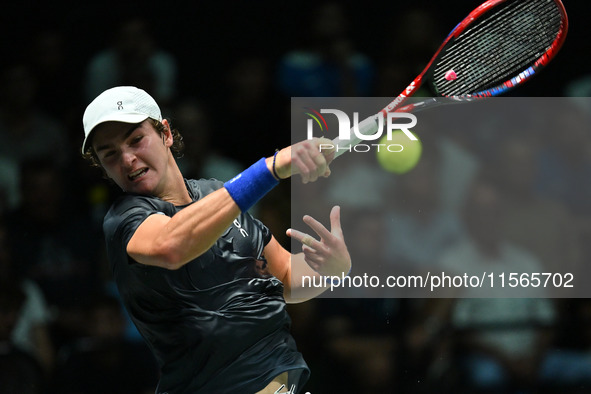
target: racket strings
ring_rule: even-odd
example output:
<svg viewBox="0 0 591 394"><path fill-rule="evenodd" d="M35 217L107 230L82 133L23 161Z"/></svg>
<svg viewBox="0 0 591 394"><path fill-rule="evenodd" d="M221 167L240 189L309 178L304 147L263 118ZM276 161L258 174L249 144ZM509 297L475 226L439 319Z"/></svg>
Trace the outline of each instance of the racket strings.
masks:
<svg viewBox="0 0 591 394"><path fill-rule="evenodd" d="M561 13L553 0L516 0L510 1L488 13L485 17L460 34L440 58L434 69L434 86L438 93L445 96L455 96L468 95L495 87L512 78L533 65L551 46L560 31L562 24ZM447 81L443 75L452 68L456 73L457 79Z"/></svg>
<svg viewBox="0 0 591 394"><path fill-rule="evenodd" d="M473 62L472 72L464 75L468 77L473 76L473 81L465 80L472 83L468 92L486 88L491 85L498 83L524 69L527 62L534 60L541 56L547 47L542 42L543 50L539 50L540 40L545 38L543 26L548 21L541 21L536 26L529 25L529 29L516 29L511 26L522 26L527 27L524 14L517 14L514 9L512 14L518 17L509 21L503 20L493 29L487 32L488 40L483 40L477 49L483 54L490 54L489 59L492 63L480 60ZM543 35L536 34L537 38L530 33L543 31ZM478 34L478 29L472 29L472 33ZM526 46L522 43L529 41L530 45ZM465 38L469 39L470 35L466 34ZM531 13L527 18L532 19ZM520 48L516 47L520 43ZM532 42L536 44L532 46Z"/></svg>
<svg viewBox="0 0 591 394"><path fill-rule="evenodd" d="M514 51L515 47L513 42L503 40L500 45L495 49L495 61L496 67L492 67L492 73L487 69L483 68L477 71L475 75L481 78L478 83L482 86L480 90L484 90L497 84L515 75L529 66L547 50L553 41L553 37L549 37L544 27L551 21L540 21L540 29L541 33L537 33L534 38L530 35L524 37L522 34L514 35L510 40L523 42L529 39L537 44L531 46L527 46L526 50L518 51ZM511 54L509 58L504 54ZM515 23L523 22L520 20ZM477 88L477 84L473 85Z"/></svg>
<svg viewBox="0 0 591 394"><path fill-rule="evenodd" d="M460 57L475 56L474 50L469 45L478 38L476 49L478 57L471 64L470 72L462 71L465 83L460 85L465 89L464 93L477 90L498 81L494 79L504 76L503 74L511 75L521 68L524 61L541 56L542 51L531 52L532 48L539 48L535 46L531 46L531 42L536 42L530 33L544 31L543 26L549 21L541 21L533 29L531 25L526 25L526 17L534 21L532 14L524 14L522 10L516 8L517 3L513 3L510 8L498 10L491 16L463 34L462 41L457 41L459 45L445 57L449 58L458 57L458 52ZM509 14L516 17L509 20L502 14ZM492 29L489 25L492 20L498 21ZM515 47L517 43L522 43L519 52ZM486 39L480 38L482 32L486 33ZM529 37L530 46L524 46L523 42L528 42ZM459 83L455 83L455 88L460 87ZM543 38L544 34L536 36ZM521 29L515 28L521 26Z"/></svg>
<svg viewBox="0 0 591 394"><path fill-rule="evenodd" d="M538 47L540 41L536 42L531 33L537 32L536 36L543 38L546 37L543 27L549 21L542 21L535 26L525 25L525 15L532 21L532 15L519 13L523 10L515 10L517 3L513 3L512 15L517 17L509 20L498 18L499 10L488 21L496 19L500 21L493 29L485 26L487 21L482 22L478 25L465 33L463 43L470 43L473 38L479 35L481 31L486 31L487 39L479 41L476 49L481 57L474 60L470 72L461 71L464 79L462 86L465 92L456 91L451 94L458 94L478 91L499 83L511 76L524 69L527 62L537 59L545 51L541 50L535 51L530 50ZM515 26L530 27L527 29L515 29ZM476 55L469 51L461 56ZM523 42L528 42L529 46L524 46ZM519 49L514 46L521 43ZM459 46L460 50L467 45ZM537 44L532 47L532 42ZM541 30L542 35L538 34ZM507 8L504 13L507 14Z"/></svg>

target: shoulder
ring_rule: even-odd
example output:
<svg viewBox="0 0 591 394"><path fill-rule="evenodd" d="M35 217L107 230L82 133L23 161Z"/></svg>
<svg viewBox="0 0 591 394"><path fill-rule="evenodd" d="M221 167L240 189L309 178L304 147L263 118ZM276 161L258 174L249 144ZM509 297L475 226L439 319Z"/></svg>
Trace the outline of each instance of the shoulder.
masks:
<svg viewBox="0 0 591 394"><path fill-rule="evenodd" d="M115 200L111 206L104 219L103 228L106 234L112 234L120 227L122 223L131 222L137 222L137 226L147 217L155 213L161 213L171 217L174 213L172 204L166 202L154 197L131 194L126 194Z"/></svg>
<svg viewBox="0 0 591 394"><path fill-rule="evenodd" d="M194 200L197 200L217 190L222 188L224 183L216 179L201 179L197 180L193 179L186 179L185 181L188 188L193 197Z"/></svg>
<svg viewBox="0 0 591 394"><path fill-rule="evenodd" d="M114 216L118 216L134 210L145 210L160 209L167 204L169 204L155 197L132 194L125 194L114 201L107 213L106 218Z"/></svg>

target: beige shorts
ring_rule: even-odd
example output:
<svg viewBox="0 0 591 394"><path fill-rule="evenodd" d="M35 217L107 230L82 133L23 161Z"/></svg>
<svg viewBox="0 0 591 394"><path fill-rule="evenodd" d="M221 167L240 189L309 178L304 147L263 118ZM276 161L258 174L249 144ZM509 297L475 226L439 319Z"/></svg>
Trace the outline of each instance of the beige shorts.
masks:
<svg viewBox="0 0 591 394"><path fill-rule="evenodd" d="M284 389L282 389L278 392L286 392L290 389L287 386L287 372L283 372L282 374L278 376L274 379L263 389L256 394L276 394L283 384Z"/></svg>
<svg viewBox="0 0 591 394"><path fill-rule="evenodd" d="M289 388L287 387L288 381L288 373L284 372L275 378L262 390L256 394L275 394L279 391L280 393L289 391Z"/></svg>

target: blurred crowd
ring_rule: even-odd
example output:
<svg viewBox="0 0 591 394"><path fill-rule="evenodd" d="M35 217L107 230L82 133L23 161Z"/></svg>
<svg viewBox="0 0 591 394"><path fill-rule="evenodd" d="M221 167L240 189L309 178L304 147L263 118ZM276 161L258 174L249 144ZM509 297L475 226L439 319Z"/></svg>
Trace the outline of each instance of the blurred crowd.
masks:
<svg viewBox="0 0 591 394"><path fill-rule="evenodd" d="M14 394L153 393L159 375L154 360L120 304L106 262L101 219L119 191L81 158L82 114L86 105L100 92L115 85L134 85L149 91L161 105L163 114L182 133L187 150L178 163L187 178L215 178L226 181L262 156L290 143L290 97L391 97L404 88L422 68L452 24L440 18L441 9L409 6L396 8L396 24L364 29L375 22L375 14L347 2L314 3L313 13L296 5L272 11L278 18L257 24L252 19L262 14L264 6L237 5L231 16L222 4L192 6L190 14L167 4L161 13L139 13L130 6L115 12L92 2L64 12L70 24L51 22L58 10L27 20L26 5L10 5L3 16L14 34L26 33L24 39L7 38L0 76L0 263L0 393ZM436 140L421 134L425 147L419 166L402 176L376 171L372 163L342 160L332 171L339 191L311 184L305 197L292 195L289 182L280 184L253 211L286 247L291 247L283 232L291 225L290 204L293 197L343 204L344 236L359 240L353 254L354 268L363 270L363 261L393 259L406 272L418 272L436 264L461 272L458 262L471 261L475 264L521 264L532 271L551 266L580 267L591 258L591 135L588 126L591 108L562 108L574 123L556 122L557 136L551 146L533 129L514 133L469 133L446 130ZM312 393L375 393L548 392L591 393L591 303L588 299L512 298L480 298L476 296L457 298L376 298L320 299L289 306L296 340L313 372L306 390ZM544 81L548 89L523 92L551 96L590 96L589 74L583 72ZM368 197L390 195L389 212L367 213ZM351 180L351 173L381 193L373 193ZM191 21L200 35L190 37ZM457 1L468 11L469 1ZM414 34L395 35L391 29ZM358 193L346 193L352 185Z"/></svg>

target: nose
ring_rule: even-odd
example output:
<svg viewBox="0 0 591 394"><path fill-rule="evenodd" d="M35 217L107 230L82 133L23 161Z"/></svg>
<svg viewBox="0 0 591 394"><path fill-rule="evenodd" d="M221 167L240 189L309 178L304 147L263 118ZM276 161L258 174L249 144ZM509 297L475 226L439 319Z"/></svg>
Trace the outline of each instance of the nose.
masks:
<svg viewBox="0 0 591 394"><path fill-rule="evenodd" d="M132 151L128 150L124 150L121 155L121 160L123 165L127 167L132 167L133 163L135 162L136 158L135 154Z"/></svg>

